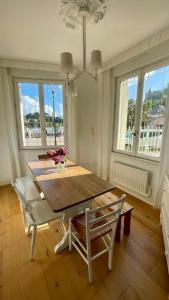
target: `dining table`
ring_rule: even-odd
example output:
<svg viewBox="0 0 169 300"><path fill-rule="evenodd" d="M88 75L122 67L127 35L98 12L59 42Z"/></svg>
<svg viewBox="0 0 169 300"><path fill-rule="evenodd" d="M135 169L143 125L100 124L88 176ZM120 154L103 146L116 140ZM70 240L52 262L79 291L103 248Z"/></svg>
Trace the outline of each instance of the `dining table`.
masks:
<svg viewBox="0 0 169 300"><path fill-rule="evenodd" d="M115 188L114 185L103 179L92 172L81 166L69 160L67 160L62 169L57 167L52 159L48 158L46 159L40 159L29 161L27 163L32 173L36 180L36 183L48 202L52 210L57 214L63 213L64 218L62 219L64 223L68 223L69 218L83 212L87 208L91 208L92 201L97 197L107 192L111 191ZM59 252L68 246L68 237L69 233L68 229L59 243L57 243L54 249L55 253Z"/></svg>

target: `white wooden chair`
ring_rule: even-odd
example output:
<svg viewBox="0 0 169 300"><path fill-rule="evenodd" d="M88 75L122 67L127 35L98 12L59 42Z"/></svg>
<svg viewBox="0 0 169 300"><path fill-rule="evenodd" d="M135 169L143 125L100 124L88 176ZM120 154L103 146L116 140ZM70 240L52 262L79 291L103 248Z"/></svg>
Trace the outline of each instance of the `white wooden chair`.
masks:
<svg viewBox="0 0 169 300"><path fill-rule="evenodd" d="M38 226L45 224L49 222L58 218L63 218L63 214L61 213L54 213L50 207L46 199L42 200L41 199L39 194L39 198L37 197L35 202L35 198L31 201L26 199L25 194L24 186L23 183L23 179L17 179L15 185L15 189L19 199L21 203L22 208L25 213L28 225L28 233L30 232L30 228L33 227L32 236L31 246L30 255L30 260L32 260L35 246L36 233L37 227ZM62 229L65 232L66 231L63 223L61 221Z"/></svg>
<svg viewBox="0 0 169 300"><path fill-rule="evenodd" d="M88 266L89 283L93 283L92 266L91 262L95 259L107 252L108 252L108 267L110 271L112 268L112 263L113 249L116 230L119 218L124 201L126 195L124 194L116 201L113 200L111 203L92 209L86 208L85 212L69 220L69 251L72 251L72 244L82 257ZM105 249L93 256L91 254L91 241L98 238L102 238L105 245ZM107 236L107 240L105 239L105 235Z"/></svg>
<svg viewBox="0 0 169 300"><path fill-rule="evenodd" d="M27 176L23 177L20 177L16 179L16 182L20 182L23 186L22 190L24 190L25 197L27 201L31 201L31 202L43 200L45 199L44 193L43 195L42 191L39 195L39 193L32 179L33 178L31 178Z"/></svg>

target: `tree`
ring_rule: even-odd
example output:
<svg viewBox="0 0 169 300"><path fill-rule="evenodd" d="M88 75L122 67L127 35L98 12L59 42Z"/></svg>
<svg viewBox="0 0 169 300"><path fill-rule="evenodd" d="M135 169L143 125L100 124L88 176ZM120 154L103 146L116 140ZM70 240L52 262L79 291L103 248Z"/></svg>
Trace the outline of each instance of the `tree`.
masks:
<svg viewBox="0 0 169 300"><path fill-rule="evenodd" d="M143 105L142 121L142 127L144 127L148 125L148 116L150 112L152 109L152 102L151 100L147 100Z"/></svg>
<svg viewBox="0 0 169 300"><path fill-rule="evenodd" d="M136 105L133 99L129 99L128 104L129 102L128 106L128 110L127 121L127 128L128 128L132 129L134 125L135 113Z"/></svg>

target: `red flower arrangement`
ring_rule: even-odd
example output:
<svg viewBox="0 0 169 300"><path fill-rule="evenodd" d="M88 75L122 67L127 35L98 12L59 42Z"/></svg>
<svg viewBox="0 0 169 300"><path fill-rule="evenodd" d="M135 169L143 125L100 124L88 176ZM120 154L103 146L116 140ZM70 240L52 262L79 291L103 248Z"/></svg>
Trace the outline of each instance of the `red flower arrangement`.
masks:
<svg viewBox="0 0 169 300"><path fill-rule="evenodd" d="M51 159L55 161L55 164L63 163L62 164L66 161L66 156L69 152L68 148L66 147L62 147L64 148L59 148L55 150L48 151L47 153L48 157L53 158Z"/></svg>

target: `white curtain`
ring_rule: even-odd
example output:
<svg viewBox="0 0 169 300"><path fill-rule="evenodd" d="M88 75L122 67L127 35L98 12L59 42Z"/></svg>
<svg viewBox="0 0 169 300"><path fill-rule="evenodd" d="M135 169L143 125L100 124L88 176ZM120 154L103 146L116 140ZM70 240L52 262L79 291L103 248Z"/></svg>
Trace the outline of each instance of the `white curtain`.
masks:
<svg viewBox="0 0 169 300"><path fill-rule="evenodd" d="M0 67L0 74L2 90L2 97L1 101L5 101L4 102L5 111L4 112L6 120L6 127L7 125L6 131L8 134L8 148L10 159L10 163L11 183L13 184L16 178L20 176L20 171L19 160L18 151L17 134L17 130L15 118L15 110L14 103L13 88L11 79L9 75L8 74L8 69L4 67Z"/></svg>
<svg viewBox="0 0 169 300"><path fill-rule="evenodd" d="M156 195L154 207L159 207L161 206L162 196L162 191L164 180L164 176L165 174L169 174L169 96L168 99L168 111L166 117L167 122L165 128L164 127L164 132L165 138L162 147L161 157L159 169L159 174L158 185Z"/></svg>
<svg viewBox="0 0 169 300"><path fill-rule="evenodd" d="M78 161L77 139L77 103L78 101L76 87L74 83L72 83L72 84L68 86L67 84L66 89L66 96L67 104L66 102L67 108L67 137L69 152L69 158L73 161L77 163Z"/></svg>
<svg viewBox="0 0 169 300"><path fill-rule="evenodd" d="M110 131L111 133L110 126L110 112L111 108L110 89L110 70L108 70L98 75L99 100L98 107L98 124L97 145L97 173L99 177L100 175L103 179L107 179L108 175L108 164L110 157Z"/></svg>

